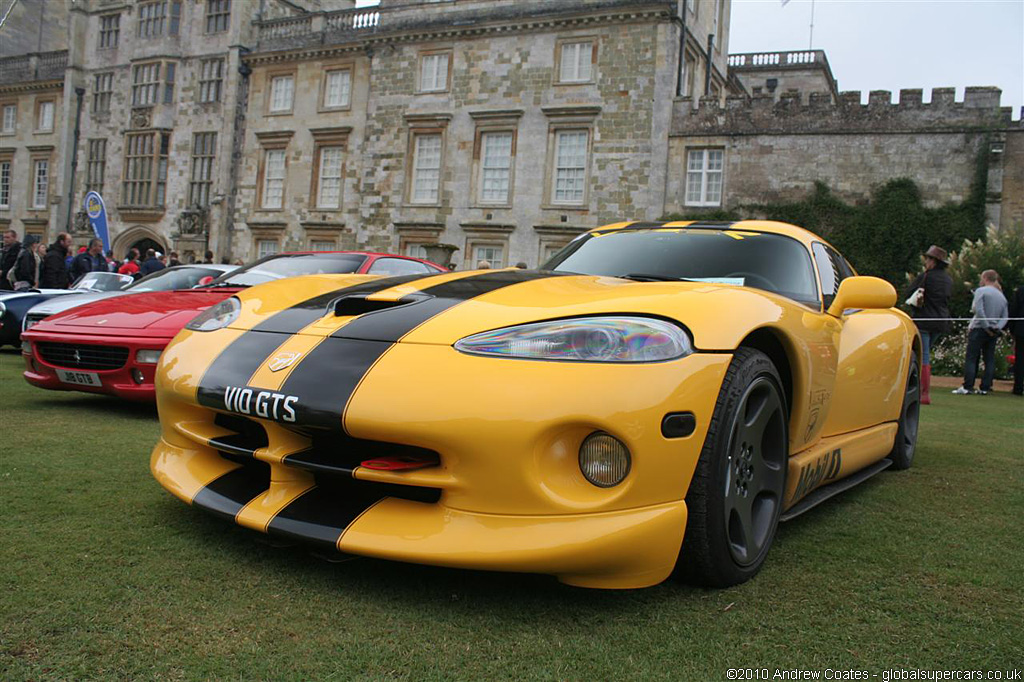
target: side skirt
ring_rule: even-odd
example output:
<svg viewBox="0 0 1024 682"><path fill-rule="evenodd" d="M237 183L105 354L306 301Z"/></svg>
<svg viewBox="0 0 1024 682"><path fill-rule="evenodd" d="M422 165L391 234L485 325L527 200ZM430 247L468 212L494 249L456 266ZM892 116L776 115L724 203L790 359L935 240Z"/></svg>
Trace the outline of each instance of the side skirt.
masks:
<svg viewBox="0 0 1024 682"><path fill-rule="evenodd" d="M829 499L861 483L889 467L893 462L888 459L883 459L837 482L823 486L815 490L793 507L781 514L780 521L788 521L806 512Z"/></svg>

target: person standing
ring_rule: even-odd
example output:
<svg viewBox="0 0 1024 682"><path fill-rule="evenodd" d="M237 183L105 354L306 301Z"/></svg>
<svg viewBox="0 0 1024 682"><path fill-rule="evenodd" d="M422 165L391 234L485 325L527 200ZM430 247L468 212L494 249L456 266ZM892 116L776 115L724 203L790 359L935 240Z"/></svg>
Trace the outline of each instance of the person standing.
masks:
<svg viewBox="0 0 1024 682"><path fill-rule="evenodd" d="M72 242L69 234L63 232L58 235L56 240L47 250L43 260L39 281L40 288L51 288L66 289L69 283L68 272L65 263Z"/></svg>
<svg viewBox="0 0 1024 682"><path fill-rule="evenodd" d="M87 273L96 271L103 272L110 272L102 251L103 244L101 240L97 238L92 238L86 251L77 255L73 261L71 267L71 282L75 281Z"/></svg>
<svg viewBox="0 0 1024 682"><path fill-rule="evenodd" d="M21 244L17 238L17 233L12 229L3 232L3 243L2 252L0 252L0 290L11 290L13 286L8 279L8 273L14 266L17 260L21 250Z"/></svg>
<svg viewBox="0 0 1024 682"><path fill-rule="evenodd" d="M28 234L25 238L20 252L14 266L14 291L26 291L37 288L41 261L36 246L38 239L35 235Z"/></svg>
<svg viewBox="0 0 1024 682"><path fill-rule="evenodd" d="M1015 357L1014 366L1013 395L1024 396L1024 285L1020 285L1015 292L1009 317L1015 319L1009 323L1008 327L1012 333L1014 340L1014 351Z"/></svg>
<svg viewBox="0 0 1024 682"><path fill-rule="evenodd" d="M969 325L964 380L963 385L951 392L958 395L975 394L985 395L992 389L995 367L995 349L1001 330L1007 325L1008 309L1006 300L1001 290L998 273L990 269L981 273L978 289L975 290L972 307L974 316ZM983 359L985 367L979 391L973 388L979 365L979 358Z"/></svg>
<svg viewBox="0 0 1024 682"><path fill-rule="evenodd" d="M949 331L949 304L952 291L952 279L947 271L948 263L947 251L933 244L924 254L925 267L924 272L917 276L910 285L908 291L908 300L916 296L920 305L911 305L911 315L920 332L922 344L921 404L931 404L930 393L931 374L930 351L940 338ZM917 296L917 290L921 290L921 294Z"/></svg>
<svg viewBox="0 0 1024 682"><path fill-rule="evenodd" d="M148 249L146 253L146 259L142 264L139 272L140 276L145 276L154 272L161 270L165 268L165 264L160 261L158 254L154 249Z"/></svg>
<svg viewBox="0 0 1024 682"><path fill-rule="evenodd" d="M138 273L140 268L139 262L139 251L134 247L130 249L129 254L124 263L117 270L118 274L124 274L134 276Z"/></svg>

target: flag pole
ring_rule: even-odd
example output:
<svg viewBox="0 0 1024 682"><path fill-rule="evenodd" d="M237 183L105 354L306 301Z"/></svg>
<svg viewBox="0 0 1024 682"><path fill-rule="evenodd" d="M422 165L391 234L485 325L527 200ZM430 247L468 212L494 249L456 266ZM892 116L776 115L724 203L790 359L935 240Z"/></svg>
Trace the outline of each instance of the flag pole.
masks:
<svg viewBox="0 0 1024 682"><path fill-rule="evenodd" d="M814 16L815 0L811 0L811 10L810 29L809 46L809 50L813 50L813 36L814 20Z"/></svg>

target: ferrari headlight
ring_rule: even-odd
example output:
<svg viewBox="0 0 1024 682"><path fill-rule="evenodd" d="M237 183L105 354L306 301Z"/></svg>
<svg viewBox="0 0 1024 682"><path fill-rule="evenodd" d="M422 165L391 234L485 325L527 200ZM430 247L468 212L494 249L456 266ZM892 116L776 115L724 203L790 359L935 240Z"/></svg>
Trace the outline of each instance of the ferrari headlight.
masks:
<svg viewBox="0 0 1024 682"><path fill-rule="evenodd" d="M159 361L161 350L150 350L145 349L136 351L136 364L157 364Z"/></svg>
<svg viewBox="0 0 1024 682"><path fill-rule="evenodd" d="M240 312L241 307L240 300L236 297L230 297L204 311L185 325L186 329L206 332L220 329L230 324L236 320Z"/></svg>
<svg viewBox="0 0 1024 682"><path fill-rule="evenodd" d="M454 345L457 350L469 354L515 358L591 362L656 362L680 358L693 353L693 347L685 331L670 322L654 318L627 316L609 316L567 319L521 325L478 334L462 339Z"/></svg>

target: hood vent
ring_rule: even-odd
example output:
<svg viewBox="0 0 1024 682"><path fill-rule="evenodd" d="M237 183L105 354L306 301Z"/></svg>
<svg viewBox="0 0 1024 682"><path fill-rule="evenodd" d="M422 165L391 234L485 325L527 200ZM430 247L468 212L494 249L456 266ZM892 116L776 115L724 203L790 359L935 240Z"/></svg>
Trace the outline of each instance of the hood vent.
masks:
<svg viewBox="0 0 1024 682"><path fill-rule="evenodd" d="M357 294L338 299L334 302L333 307L335 316L355 316L398 307L408 305L432 298L431 296L422 294L412 294L397 300L377 300L369 299L367 294Z"/></svg>

